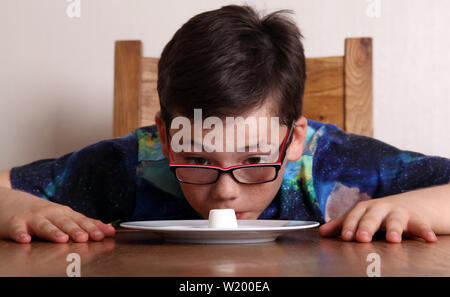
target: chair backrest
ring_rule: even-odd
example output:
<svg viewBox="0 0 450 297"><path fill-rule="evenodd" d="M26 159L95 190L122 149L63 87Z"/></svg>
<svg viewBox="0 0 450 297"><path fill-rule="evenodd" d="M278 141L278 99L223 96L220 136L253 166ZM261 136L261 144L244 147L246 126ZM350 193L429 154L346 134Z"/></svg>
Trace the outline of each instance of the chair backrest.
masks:
<svg viewBox="0 0 450 297"><path fill-rule="evenodd" d="M307 76L303 106L303 114L306 118L336 125L348 132L373 137L372 96L372 38L346 38L345 43L345 56L306 58L306 64ZM133 131L137 128L154 124L154 115L160 108L157 90L157 70L158 58L142 57L142 41L116 41L115 48L114 103L114 125L113 129L114 137L121 137Z"/></svg>

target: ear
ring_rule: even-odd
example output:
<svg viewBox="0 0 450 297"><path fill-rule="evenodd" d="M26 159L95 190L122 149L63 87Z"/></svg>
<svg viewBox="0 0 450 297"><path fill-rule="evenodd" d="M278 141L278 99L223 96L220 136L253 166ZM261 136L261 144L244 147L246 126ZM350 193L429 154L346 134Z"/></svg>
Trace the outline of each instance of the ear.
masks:
<svg viewBox="0 0 450 297"><path fill-rule="evenodd" d="M167 144L167 140L166 136L167 136L166 130L166 126L164 122L161 117L161 113L159 110L155 115L155 122L157 126L159 139L160 139L161 146L161 150L163 154L167 159L168 157Z"/></svg>
<svg viewBox="0 0 450 297"><path fill-rule="evenodd" d="M307 119L303 116L301 116L294 124L293 134L292 136L292 140L287 150L286 155L286 159L289 161L297 161L301 156L303 152L303 146L306 138L307 130Z"/></svg>

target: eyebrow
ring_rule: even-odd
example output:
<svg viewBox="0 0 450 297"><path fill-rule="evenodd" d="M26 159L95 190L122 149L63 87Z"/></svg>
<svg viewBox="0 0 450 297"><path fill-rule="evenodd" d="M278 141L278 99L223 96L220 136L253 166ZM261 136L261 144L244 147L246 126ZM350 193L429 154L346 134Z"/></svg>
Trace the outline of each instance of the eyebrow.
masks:
<svg viewBox="0 0 450 297"><path fill-rule="evenodd" d="M261 155L270 155L271 151L265 152L258 151L258 147L260 147L259 143L257 144L247 145L244 147L244 151L239 151L239 149L237 149L236 153L258 153ZM203 148L204 147L209 147L205 145L197 142L193 139L191 139L191 146L193 146L197 145ZM196 153L200 153L207 152L202 150L202 152L196 152L192 151L191 154L192 152ZM254 151L250 151L250 149L257 149ZM211 151L213 151L212 149Z"/></svg>

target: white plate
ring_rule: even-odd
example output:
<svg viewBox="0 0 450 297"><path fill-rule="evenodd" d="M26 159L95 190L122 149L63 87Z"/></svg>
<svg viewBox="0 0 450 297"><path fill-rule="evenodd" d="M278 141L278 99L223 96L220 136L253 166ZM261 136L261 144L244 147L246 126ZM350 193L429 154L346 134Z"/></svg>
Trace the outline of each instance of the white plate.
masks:
<svg viewBox="0 0 450 297"><path fill-rule="evenodd" d="M120 224L121 227L135 229L152 231L163 237L163 239L169 242L184 243L217 244L233 244L269 242L273 241L282 234L302 229L317 227L320 223L312 221L265 220L238 220L238 228L208 228L208 220L167 220L165 221L147 221L125 222Z"/></svg>

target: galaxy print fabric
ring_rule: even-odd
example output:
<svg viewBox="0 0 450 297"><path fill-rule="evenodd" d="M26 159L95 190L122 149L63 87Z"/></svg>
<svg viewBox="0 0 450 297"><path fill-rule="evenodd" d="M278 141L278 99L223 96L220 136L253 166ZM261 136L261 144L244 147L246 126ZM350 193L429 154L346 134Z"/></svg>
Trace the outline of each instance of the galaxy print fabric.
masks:
<svg viewBox="0 0 450 297"><path fill-rule="evenodd" d="M49 159L37 161L24 166L12 168L10 173L12 187L60 204L67 205L89 217L100 219L105 222L110 222L119 218L128 217L133 213L135 206L135 177L138 150L136 134L132 133L125 137L102 141L56 159Z"/></svg>
<svg viewBox="0 0 450 297"><path fill-rule="evenodd" d="M57 159L52 159L37 161L27 165L13 168L11 172L11 180L13 187L55 202L68 205L85 215L109 222L115 220L156 220L201 219L200 215L191 207L184 197L179 184L169 169L167 160L162 153L156 126L141 127L126 137L103 141ZM308 130L302 157L294 162L288 162L281 187L271 203L258 219L312 220L324 222L342 215L350 209L359 201L391 195L420 188L450 183L450 159L401 150L372 138L346 133L334 125L308 120Z"/></svg>

